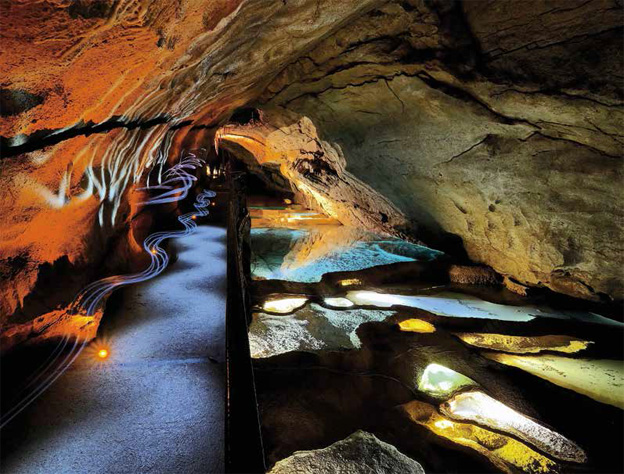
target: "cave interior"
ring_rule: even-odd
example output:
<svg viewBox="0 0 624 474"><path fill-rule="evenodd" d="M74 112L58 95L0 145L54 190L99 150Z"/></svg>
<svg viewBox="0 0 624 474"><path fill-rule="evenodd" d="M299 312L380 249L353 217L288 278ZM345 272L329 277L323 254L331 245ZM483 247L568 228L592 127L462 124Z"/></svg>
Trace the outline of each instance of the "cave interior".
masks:
<svg viewBox="0 0 624 474"><path fill-rule="evenodd" d="M0 0L0 58L4 77L0 86L0 468L7 473L165 472L170 473L624 473L624 273L622 159L624 155L624 5L617 0Z"/></svg>

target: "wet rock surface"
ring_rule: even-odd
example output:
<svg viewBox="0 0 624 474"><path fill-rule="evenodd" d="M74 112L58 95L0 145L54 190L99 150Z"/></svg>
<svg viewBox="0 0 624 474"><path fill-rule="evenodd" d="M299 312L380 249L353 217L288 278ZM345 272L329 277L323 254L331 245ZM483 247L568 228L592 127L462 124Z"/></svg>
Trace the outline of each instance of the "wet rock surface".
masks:
<svg viewBox="0 0 624 474"><path fill-rule="evenodd" d="M578 307L563 307L520 296L486 279L475 278L475 284L455 283L457 270L439 260L404 262L321 275L320 281L255 280L252 298L256 308L263 308L263 302L302 301L285 313L255 312L249 331L267 464L275 469L297 469L304 462L326 462L315 455L357 430L366 430L420 464L426 472L606 472L621 469L620 461L609 453L621 442L621 412L615 399L607 397L623 379L621 346L622 324ZM580 383L578 376L593 363L593 380ZM274 250L265 242L254 249L261 256ZM542 368L528 360L544 358ZM599 366L611 358L600 376ZM306 255L306 246L299 246L299 252Z"/></svg>

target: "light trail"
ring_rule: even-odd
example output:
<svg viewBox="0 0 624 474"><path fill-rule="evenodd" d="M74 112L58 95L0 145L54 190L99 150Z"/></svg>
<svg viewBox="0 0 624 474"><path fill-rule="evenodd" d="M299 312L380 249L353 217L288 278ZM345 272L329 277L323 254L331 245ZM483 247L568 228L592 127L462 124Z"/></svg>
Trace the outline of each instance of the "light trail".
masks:
<svg viewBox="0 0 624 474"><path fill-rule="evenodd" d="M68 314L93 317L100 307L104 298L119 287L141 282L151 279L163 272L169 263L169 256L161 246L162 242L168 239L189 235L197 228L196 219L209 214L210 199L216 195L213 191L204 190L197 196L194 205L196 211L178 216L178 221L184 226L183 230L157 232L148 236L143 243L144 250L151 258L150 264L145 270L133 274L112 276L93 282L78 293L68 310ZM89 341L85 340L81 341L76 336L68 352L64 351L73 337L65 335L49 357L22 392L27 392L16 405L3 415L0 421L0 429L5 426L57 380L77 358ZM153 205L177 202L187 197L189 192L197 178L191 173L204 165L204 161L189 153L185 158L164 173L160 184L137 189L150 191L157 190L162 192L140 204ZM60 364L56 362L62 357Z"/></svg>

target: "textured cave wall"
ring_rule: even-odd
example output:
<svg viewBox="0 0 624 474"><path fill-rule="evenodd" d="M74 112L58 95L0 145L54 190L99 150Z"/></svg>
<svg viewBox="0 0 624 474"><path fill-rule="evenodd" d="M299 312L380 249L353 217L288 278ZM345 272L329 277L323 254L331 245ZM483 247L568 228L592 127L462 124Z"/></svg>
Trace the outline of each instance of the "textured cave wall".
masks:
<svg viewBox="0 0 624 474"><path fill-rule="evenodd" d="M321 212L350 227L403 236L409 238L412 233L405 216L385 197L347 171L345 158L340 149L320 139L316 127L308 118L299 116L282 108L265 108L257 119L245 124L229 124L216 131L215 142L218 148L229 148L233 154L246 163L251 171L261 177L270 186L292 192L297 196L297 201Z"/></svg>
<svg viewBox="0 0 624 474"><path fill-rule="evenodd" d="M358 19L332 36L280 73L258 101L259 108L279 106L312 119L322 139L339 146L346 158L348 171L388 198L420 229L420 236L436 246L457 235L470 258L487 265L518 282L589 299L622 299L622 145L624 138L622 96L622 5L616 1L532 1L518 8L516 2L392 2Z"/></svg>
<svg viewBox="0 0 624 474"><path fill-rule="evenodd" d="M54 275L79 288L121 238L128 252L139 251L132 235L137 210L135 189L144 183L148 172L187 149L210 147L212 131L238 107L252 104L310 121L325 151L336 150L339 168L384 201L433 244L450 235L458 236L470 257L524 283L588 298L622 297L620 192L622 141L622 5L618 0L577 0L516 2L429 0L178 0L70 0L22 1L2 0L0 16L3 80L1 85L0 252L0 325L26 324L35 313L58 311L59 299L46 298L36 311L24 311L24 302Z"/></svg>
<svg viewBox="0 0 624 474"><path fill-rule="evenodd" d="M127 239L130 252L138 247L131 237L137 210L135 189L145 184L147 173L169 160L175 160L184 149L210 148L210 127L255 97L278 72L323 38L382 2L375 0L269 2L262 0L153 0L78 0L16 1L2 0L0 16L3 81L0 89L0 128L2 155L0 179L0 210L4 227L0 230L0 323L3 332L33 332L50 328L70 296L51 293L36 305L39 309L28 310L28 298L45 291L51 276L70 293L90 280L105 256L117 251L114 242ZM34 318L43 312L44 328L33 329Z"/></svg>

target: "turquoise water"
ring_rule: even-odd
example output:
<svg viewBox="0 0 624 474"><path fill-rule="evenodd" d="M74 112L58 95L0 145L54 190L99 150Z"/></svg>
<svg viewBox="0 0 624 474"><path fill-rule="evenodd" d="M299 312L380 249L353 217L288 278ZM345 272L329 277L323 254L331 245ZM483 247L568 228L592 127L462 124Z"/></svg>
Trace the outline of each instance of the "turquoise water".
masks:
<svg viewBox="0 0 624 474"><path fill-rule="evenodd" d="M326 226L320 226L309 229L259 228L251 229L251 238L252 258L251 263L252 277L256 279L277 279L301 282L319 282L324 273L343 271L356 271L375 266L401 262L432 260L444 255L440 252L426 247L401 240L368 232L359 232L356 239L350 238L349 230L345 229L343 234L345 238L341 239L341 232Z"/></svg>

